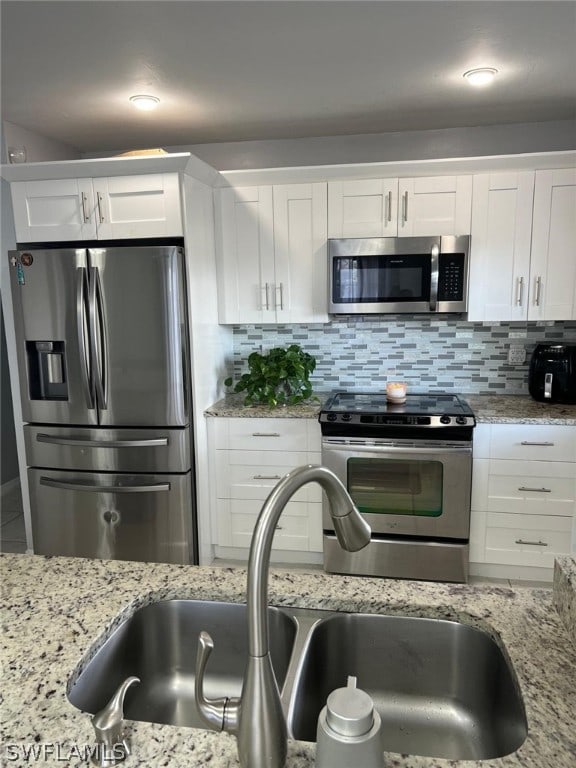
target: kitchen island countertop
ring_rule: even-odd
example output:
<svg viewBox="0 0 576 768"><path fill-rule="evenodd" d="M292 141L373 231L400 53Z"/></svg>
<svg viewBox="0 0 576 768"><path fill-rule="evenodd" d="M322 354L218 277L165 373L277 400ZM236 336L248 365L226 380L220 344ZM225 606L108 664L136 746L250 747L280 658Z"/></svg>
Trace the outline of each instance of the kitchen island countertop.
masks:
<svg viewBox="0 0 576 768"><path fill-rule="evenodd" d="M486 395L464 394L460 396L468 402L474 413L478 423L561 425L576 426L576 405L566 405L537 402L527 395ZM321 405L328 397L330 393L319 393L317 402L310 402L293 406L270 407L266 406L244 406L244 395L228 395L206 410L204 415L214 417L263 418L306 418L317 419Z"/></svg>
<svg viewBox="0 0 576 768"><path fill-rule="evenodd" d="M76 710L66 699L66 684L106 629L108 635L118 615L127 616L143 604L171 597L244 601L246 574L243 569L186 566L3 554L0 558L3 604L2 663L2 747L5 766L30 764L21 758L23 745L59 745L59 752L44 756L47 763L62 765L63 753L68 766L87 766L74 750L94 742L89 716ZM563 768L576 766L576 736L573 723L576 710L576 650L562 618L553 606L551 590L510 589L502 586L469 586L327 575L320 572L272 570L269 584L270 604L354 611L430 616L464 621L496 632L504 642L518 676L526 708L529 728L528 738L518 751L502 758L482 761L458 761L385 753L386 768ZM232 736L195 729L129 722L134 751L125 766L237 768L236 743ZM314 764L314 744L289 741L287 768L311 768ZM574 590L574 558L563 558L557 567L569 574L561 583L562 589ZM195 654L195 641L191 638L190 653Z"/></svg>

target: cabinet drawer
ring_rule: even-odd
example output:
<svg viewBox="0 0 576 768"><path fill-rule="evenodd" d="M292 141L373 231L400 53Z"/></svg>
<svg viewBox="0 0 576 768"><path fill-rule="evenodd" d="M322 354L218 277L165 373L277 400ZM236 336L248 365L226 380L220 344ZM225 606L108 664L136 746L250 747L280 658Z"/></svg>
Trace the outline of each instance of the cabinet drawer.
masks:
<svg viewBox="0 0 576 768"><path fill-rule="evenodd" d="M310 427L315 427L318 433L318 445L320 440L318 426L315 421L311 424L305 419L241 418L216 419L215 428L216 447L237 450L296 451L320 450L314 439L315 433Z"/></svg>
<svg viewBox="0 0 576 768"><path fill-rule="evenodd" d="M218 504L219 512L219 545L246 548L250 547L253 531L259 512L259 505L251 501L237 500L219 500ZM315 517L308 514L308 504L292 501L287 504L278 524L273 541L273 549L299 551L310 551L311 520L315 521Z"/></svg>
<svg viewBox="0 0 576 768"><path fill-rule="evenodd" d="M486 534L486 561L493 563L547 567L552 567L555 555L570 553L572 519L564 517L532 516L521 518L517 515L490 513L487 520L488 524Z"/></svg>
<svg viewBox="0 0 576 768"><path fill-rule="evenodd" d="M279 456L277 452L217 450L216 454L217 468L217 476L220 480L217 485L217 497L222 498L265 500L274 486L289 472L297 467L310 463L310 454L303 452L287 452ZM294 494L293 499L301 501L321 502L321 487L316 483L308 483Z"/></svg>
<svg viewBox="0 0 576 768"><path fill-rule="evenodd" d="M489 461L488 490L488 500L487 507L488 511L549 515L572 516L574 512L576 493L576 465L565 463L543 462L499 461Z"/></svg>
<svg viewBox="0 0 576 768"><path fill-rule="evenodd" d="M532 425L493 425L491 430L490 449L490 459L516 459L534 461L545 461L576 462L576 428L568 426Z"/></svg>

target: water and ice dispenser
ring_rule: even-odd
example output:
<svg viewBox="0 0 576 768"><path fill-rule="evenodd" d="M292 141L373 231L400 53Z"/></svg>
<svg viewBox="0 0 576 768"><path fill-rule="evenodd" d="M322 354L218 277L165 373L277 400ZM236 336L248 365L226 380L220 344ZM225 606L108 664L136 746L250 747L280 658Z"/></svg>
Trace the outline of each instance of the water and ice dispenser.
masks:
<svg viewBox="0 0 576 768"><path fill-rule="evenodd" d="M26 341L26 349L28 364L28 379L30 400L68 400L68 386L66 372L65 341Z"/></svg>

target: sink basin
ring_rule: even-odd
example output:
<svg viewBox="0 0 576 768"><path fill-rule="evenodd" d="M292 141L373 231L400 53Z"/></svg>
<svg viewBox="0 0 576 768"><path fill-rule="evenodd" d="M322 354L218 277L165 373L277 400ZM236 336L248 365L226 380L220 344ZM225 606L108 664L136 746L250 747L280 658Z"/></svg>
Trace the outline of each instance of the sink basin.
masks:
<svg viewBox="0 0 576 768"><path fill-rule="evenodd" d="M357 676L358 686L370 694L382 719L382 750L457 760L479 760L500 757L517 750L527 737L527 722L520 692L511 664L499 644L486 632L464 624L438 619L377 615L336 613L332 611L269 607L271 657L291 738L315 742L318 716L332 690L346 685L348 675ZM240 696L248 652L246 606L242 604L189 600L168 600L143 607L121 624L85 667L67 694L72 705L93 714L104 706L124 679L135 674L142 682L127 690L124 714L128 719L204 728L194 702L195 666L198 634L204 629L212 635L215 647L206 670L205 691L208 698Z"/></svg>
<svg viewBox="0 0 576 768"><path fill-rule="evenodd" d="M142 681L129 689L125 701L125 716L129 719L183 726L205 727L199 718L194 701L195 662L198 636L201 630L209 631L214 641L214 651L210 659L205 682L206 695L211 698L240 695L248 653L246 606L241 604L190 600L169 600L151 604L140 609L118 628L89 662L68 693L69 701L79 709L93 714L104 706L124 679L134 674ZM269 610L270 648L273 667L280 688L285 679L296 633L296 620L272 606Z"/></svg>
<svg viewBox="0 0 576 768"><path fill-rule="evenodd" d="M360 614L336 614L317 623L312 630L295 677L288 720L289 729L295 739L315 741L318 716L332 690L346 685L348 675L357 676L358 686L370 694L382 719L382 748L387 751L458 760L479 760L503 756L517 750L527 737L527 725L523 703L511 666L499 645L485 632L467 625L444 620Z"/></svg>

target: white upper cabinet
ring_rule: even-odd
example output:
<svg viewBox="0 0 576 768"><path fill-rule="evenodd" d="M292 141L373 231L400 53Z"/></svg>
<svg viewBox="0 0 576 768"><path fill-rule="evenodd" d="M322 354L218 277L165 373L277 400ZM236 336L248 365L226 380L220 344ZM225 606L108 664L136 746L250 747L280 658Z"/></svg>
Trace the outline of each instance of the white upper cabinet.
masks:
<svg viewBox="0 0 576 768"><path fill-rule="evenodd" d="M398 236L465 235L470 233L471 223L472 175L450 176L403 178L399 179Z"/></svg>
<svg viewBox="0 0 576 768"><path fill-rule="evenodd" d="M529 319L538 320L565 320L576 319L576 169L561 169L536 172L532 234Z"/></svg>
<svg viewBox="0 0 576 768"><path fill-rule="evenodd" d="M534 171L482 174L474 177L473 192L470 281L468 320L488 321L527 320L533 197L534 191Z"/></svg>
<svg viewBox="0 0 576 768"><path fill-rule="evenodd" d="M576 260L574 253L576 238L576 172L573 168L547 171L482 174L474 177L473 194L470 281L468 319L484 321L566 320L576 318Z"/></svg>
<svg viewBox="0 0 576 768"><path fill-rule="evenodd" d="M17 242L52 242L79 240L177 236L182 236L181 212L178 173L112 177L12 182L11 186Z"/></svg>
<svg viewBox="0 0 576 768"><path fill-rule="evenodd" d="M329 182L328 232L330 238L449 235L470 234L471 221L472 175L389 179L372 179Z"/></svg>
<svg viewBox="0 0 576 768"><path fill-rule="evenodd" d="M335 181L328 184L328 237L333 238L350 238L396 236L398 232L397 214L398 196L398 179L367 179L363 180Z"/></svg>
<svg viewBox="0 0 576 768"><path fill-rule="evenodd" d="M228 188L217 191L217 223L219 299L219 319L222 324L246 323L250 324L327 322L327 271L326 238L327 206L326 183L303 184Z"/></svg>

